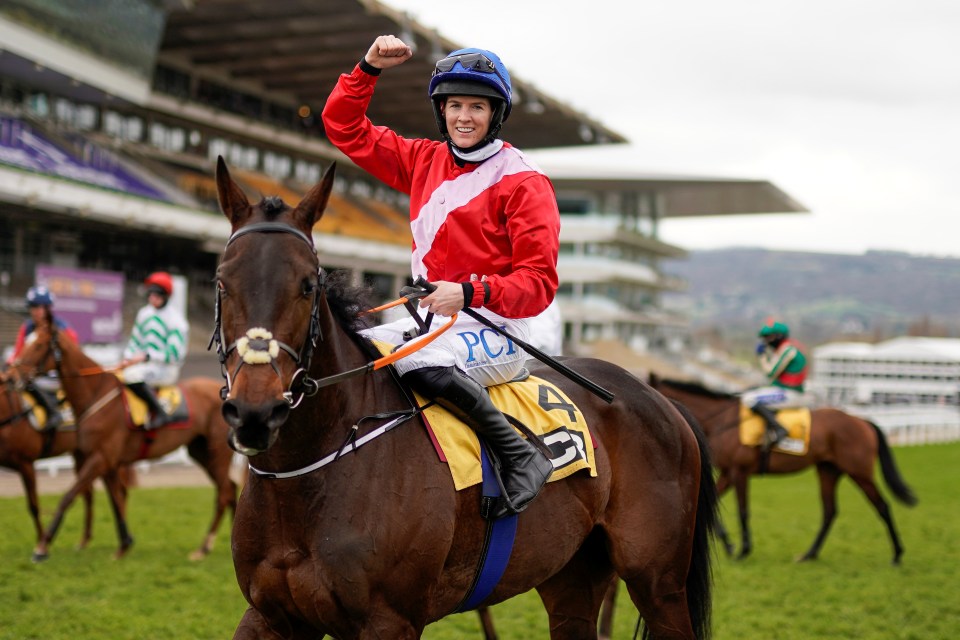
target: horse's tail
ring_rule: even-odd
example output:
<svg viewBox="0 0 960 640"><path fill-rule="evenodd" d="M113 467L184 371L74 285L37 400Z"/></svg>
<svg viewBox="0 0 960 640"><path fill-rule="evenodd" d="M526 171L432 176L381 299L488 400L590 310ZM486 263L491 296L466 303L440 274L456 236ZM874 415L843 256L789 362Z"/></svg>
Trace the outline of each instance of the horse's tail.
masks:
<svg viewBox="0 0 960 640"><path fill-rule="evenodd" d="M700 456L700 479L691 562L686 582L687 603L695 636L698 640L708 640L711 636L712 592L712 566L713 554L712 537L718 523L719 498L717 494L707 439L699 423L686 406L679 402L672 401L688 423L696 438ZM648 637L645 629L644 638Z"/></svg>
<svg viewBox="0 0 960 640"><path fill-rule="evenodd" d="M878 454L883 477L887 485L897 499L909 506L917 505L918 500L912 490L906 483L899 471L895 462L892 451L889 446L883 431L875 424L870 421L870 425L874 430L878 439Z"/></svg>

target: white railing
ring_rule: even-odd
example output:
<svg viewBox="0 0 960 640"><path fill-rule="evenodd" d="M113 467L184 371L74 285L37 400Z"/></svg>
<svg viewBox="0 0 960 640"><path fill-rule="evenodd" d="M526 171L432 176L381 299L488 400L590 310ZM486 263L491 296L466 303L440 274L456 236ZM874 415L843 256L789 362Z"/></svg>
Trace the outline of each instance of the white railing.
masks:
<svg viewBox="0 0 960 640"><path fill-rule="evenodd" d="M911 405L864 406L848 407L845 411L872 421L880 427L887 436L891 445L915 445L948 442L960 440L960 408L955 407Z"/></svg>

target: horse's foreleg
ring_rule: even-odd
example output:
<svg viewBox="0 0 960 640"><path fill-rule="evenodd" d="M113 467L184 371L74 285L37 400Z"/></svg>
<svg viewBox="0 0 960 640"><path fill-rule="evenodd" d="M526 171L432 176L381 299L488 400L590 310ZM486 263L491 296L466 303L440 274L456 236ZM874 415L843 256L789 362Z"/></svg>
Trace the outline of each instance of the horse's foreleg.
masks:
<svg viewBox="0 0 960 640"><path fill-rule="evenodd" d="M728 557L732 557L735 551L734 546L730 539L728 532L723 524L722 519L718 517L716 521L715 530L715 534L720 540L725 550ZM727 470L723 469L718 477L716 484L716 489L718 500L722 497L725 492L730 488L731 484Z"/></svg>
<svg viewBox="0 0 960 640"><path fill-rule="evenodd" d="M84 523L81 538L77 545L77 549L86 549L92 537L93 517L93 491L88 489L82 493L84 505Z"/></svg>
<svg viewBox="0 0 960 640"><path fill-rule="evenodd" d="M796 560L800 562L816 559L834 521L837 513L836 502L836 487L842 472L834 465L830 463L817 463L817 470L819 482L822 511L822 519L820 528L810 548Z"/></svg>
<svg viewBox="0 0 960 640"><path fill-rule="evenodd" d="M34 550L32 558L35 563L46 560L49 555L49 549L61 525L66 512L79 494L90 490L94 482L105 470L105 463L101 457L97 456L87 460L84 465L77 473L77 478L74 483L61 499L54 516L46 531L38 542Z"/></svg>
<svg viewBox="0 0 960 640"><path fill-rule="evenodd" d="M745 471L734 474L733 481L737 499L739 519L741 532L741 549L737 559L743 559L749 555L752 551L752 536L749 523L750 518L749 499L749 474Z"/></svg>
<svg viewBox="0 0 960 640"><path fill-rule="evenodd" d="M232 454L227 451L226 455L207 449L201 449L198 445L201 439L197 439L188 444L188 452L204 469L216 488L216 499L214 515L210 527L199 548L189 554L189 559L195 561L201 560L212 552L220 524L228 507L231 515L235 515L237 498L237 486L230 477L230 467L232 460Z"/></svg>
<svg viewBox="0 0 960 640"><path fill-rule="evenodd" d="M25 463L18 468L18 470L24 490L28 509L35 527L37 541L41 540L43 535L43 528L41 523L36 479L36 473L32 463Z"/></svg>
<svg viewBox="0 0 960 640"><path fill-rule="evenodd" d="M484 640L498 640L491 612L488 607L480 607L477 611L480 621L482 631L484 635Z"/></svg>
<svg viewBox="0 0 960 640"><path fill-rule="evenodd" d="M617 593L619 586L619 578L615 576L611 581L603 602L601 609L599 625L599 640L611 640L613 632L613 623Z"/></svg>
<svg viewBox="0 0 960 640"><path fill-rule="evenodd" d="M124 556L134 544L134 540L129 531L126 521L126 488L117 469L113 469L104 474L104 481L114 515L116 525L119 544L115 557L119 558Z"/></svg>

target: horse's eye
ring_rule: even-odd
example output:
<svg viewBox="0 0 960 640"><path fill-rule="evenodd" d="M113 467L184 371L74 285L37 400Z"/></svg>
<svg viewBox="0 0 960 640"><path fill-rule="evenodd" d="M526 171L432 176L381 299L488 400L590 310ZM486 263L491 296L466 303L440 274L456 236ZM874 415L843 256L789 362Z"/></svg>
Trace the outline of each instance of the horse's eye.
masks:
<svg viewBox="0 0 960 640"><path fill-rule="evenodd" d="M304 297L308 297L314 293L317 287L316 283L309 281L304 281L302 288L302 293Z"/></svg>

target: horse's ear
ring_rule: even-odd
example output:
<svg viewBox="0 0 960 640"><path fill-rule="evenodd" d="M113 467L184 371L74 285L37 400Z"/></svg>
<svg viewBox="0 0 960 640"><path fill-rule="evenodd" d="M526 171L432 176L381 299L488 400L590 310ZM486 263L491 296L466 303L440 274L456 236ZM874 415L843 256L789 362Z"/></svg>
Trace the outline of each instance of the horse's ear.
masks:
<svg viewBox="0 0 960 640"><path fill-rule="evenodd" d="M327 205L333 187L336 169L336 162L333 162L325 172L320 181L308 192L297 206L293 216L303 223L306 229L311 229L320 219Z"/></svg>
<svg viewBox="0 0 960 640"><path fill-rule="evenodd" d="M659 381L659 377L652 369L649 373L649 378L648 382L650 386L657 386Z"/></svg>
<svg viewBox="0 0 960 640"><path fill-rule="evenodd" d="M251 207L245 194L232 179L222 156L218 156L216 171L216 180L218 195L218 199L221 210L235 230L251 213Z"/></svg>

